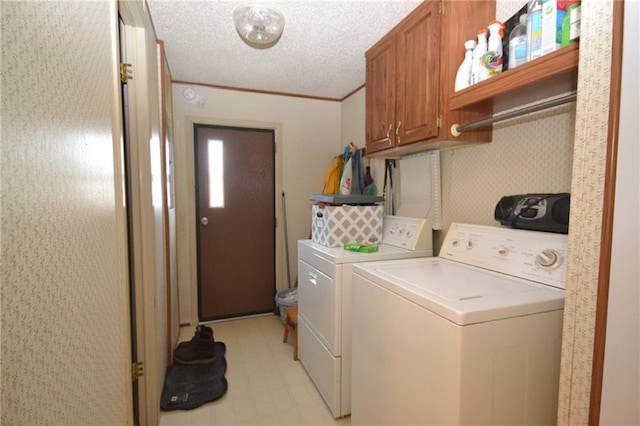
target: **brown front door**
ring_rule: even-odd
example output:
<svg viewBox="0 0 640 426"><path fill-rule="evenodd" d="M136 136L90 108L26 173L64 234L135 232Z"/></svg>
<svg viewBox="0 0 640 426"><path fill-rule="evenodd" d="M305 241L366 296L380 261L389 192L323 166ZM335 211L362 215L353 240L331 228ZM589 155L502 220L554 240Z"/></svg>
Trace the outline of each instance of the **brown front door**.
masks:
<svg viewBox="0 0 640 426"><path fill-rule="evenodd" d="M275 179L274 130L269 130L203 125L195 125L196 202L197 220L199 320L203 321L272 312L275 306Z"/></svg>

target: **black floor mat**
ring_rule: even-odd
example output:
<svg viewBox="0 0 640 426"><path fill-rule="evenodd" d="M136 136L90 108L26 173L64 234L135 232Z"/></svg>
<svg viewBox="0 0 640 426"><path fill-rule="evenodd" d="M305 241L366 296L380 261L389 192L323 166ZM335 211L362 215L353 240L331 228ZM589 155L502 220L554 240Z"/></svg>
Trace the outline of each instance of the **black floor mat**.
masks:
<svg viewBox="0 0 640 426"><path fill-rule="evenodd" d="M175 363L167 369L161 400L161 411L194 409L204 404L221 398L226 392L228 385L225 375L227 367L225 356L226 348L225 343L215 341L216 359L214 363L201 365L186 365Z"/></svg>

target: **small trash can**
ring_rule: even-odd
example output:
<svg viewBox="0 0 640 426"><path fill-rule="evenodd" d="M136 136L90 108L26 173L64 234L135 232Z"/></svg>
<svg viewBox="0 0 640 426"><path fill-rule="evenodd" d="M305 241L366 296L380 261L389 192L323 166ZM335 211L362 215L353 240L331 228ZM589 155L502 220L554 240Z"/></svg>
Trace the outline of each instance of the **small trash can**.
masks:
<svg viewBox="0 0 640 426"><path fill-rule="evenodd" d="M297 288L290 288L279 291L275 296L276 303L281 319L283 325L285 324L286 318L284 307L298 306Z"/></svg>

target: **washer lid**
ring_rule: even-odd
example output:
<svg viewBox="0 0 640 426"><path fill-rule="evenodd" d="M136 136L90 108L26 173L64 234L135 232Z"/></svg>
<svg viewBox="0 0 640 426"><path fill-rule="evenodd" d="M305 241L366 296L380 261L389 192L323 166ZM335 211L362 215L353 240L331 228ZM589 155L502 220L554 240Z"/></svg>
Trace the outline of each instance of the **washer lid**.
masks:
<svg viewBox="0 0 640 426"><path fill-rule="evenodd" d="M564 305L564 292L548 286L444 259L426 258L384 262L375 262L355 265L354 272L395 293L459 325L467 325L562 309Z"/></svg>

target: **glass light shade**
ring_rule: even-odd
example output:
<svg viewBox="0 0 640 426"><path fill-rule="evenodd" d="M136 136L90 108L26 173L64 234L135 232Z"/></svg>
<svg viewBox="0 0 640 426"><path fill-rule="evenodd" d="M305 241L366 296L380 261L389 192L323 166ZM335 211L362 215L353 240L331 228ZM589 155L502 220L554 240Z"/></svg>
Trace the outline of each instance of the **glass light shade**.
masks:
<svg viewBox="0 0 640 426"><path fill-rule="evenodd" d="M242 38L246 40L249 44L266 45L275 43L281 35L284 27L284 16L278 10L268 7L260 5L250 5L248 6L242 6L234 10L233 15L233 19L236 29Z"/></svg>

